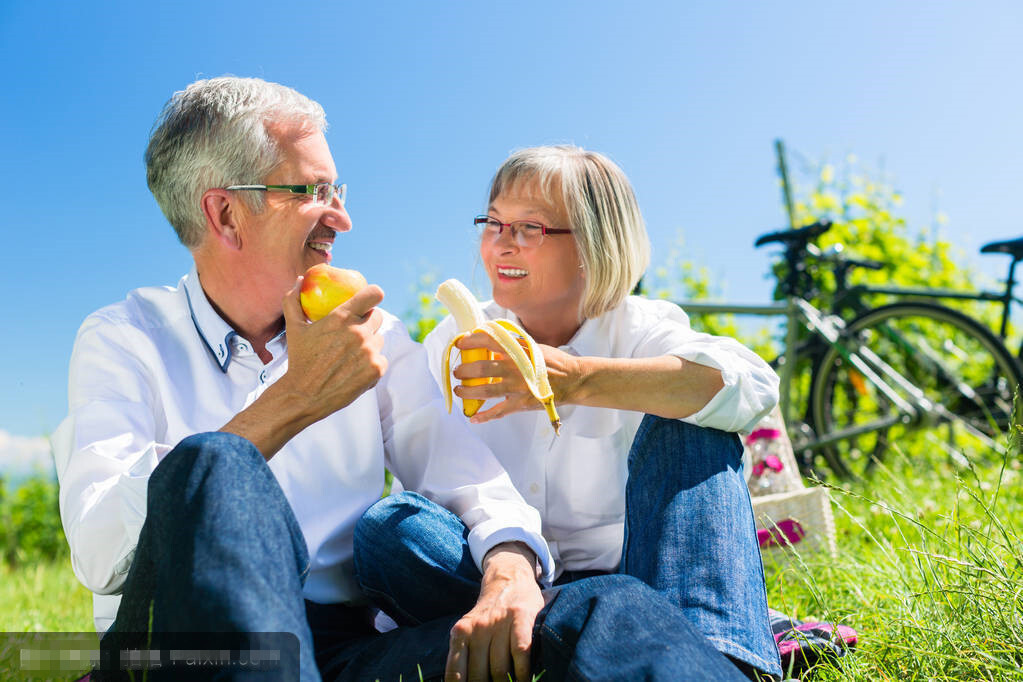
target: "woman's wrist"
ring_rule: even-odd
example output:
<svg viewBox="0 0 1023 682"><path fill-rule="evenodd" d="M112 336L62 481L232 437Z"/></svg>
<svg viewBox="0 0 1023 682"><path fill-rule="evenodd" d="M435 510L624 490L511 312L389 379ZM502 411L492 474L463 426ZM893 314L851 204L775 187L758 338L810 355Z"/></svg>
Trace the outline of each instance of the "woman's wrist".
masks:
<svg viewBox="0 0 1023 682"><path fill-rule="evenodd" d="M563 372L559 402L563 404L575 404L586 405L591 397L590 388L598 382L596 374L599 370L599 358L572 356L568 356Z"/></svg>

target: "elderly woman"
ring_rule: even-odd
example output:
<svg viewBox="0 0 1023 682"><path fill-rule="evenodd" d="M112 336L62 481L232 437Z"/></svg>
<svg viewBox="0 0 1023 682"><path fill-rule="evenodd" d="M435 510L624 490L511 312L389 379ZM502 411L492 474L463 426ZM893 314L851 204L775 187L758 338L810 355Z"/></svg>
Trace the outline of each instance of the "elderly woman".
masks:
<svg viewBox="0 0 1023 682"><path fill-rule="evenodd" d="M683 311L671 303L629 295L649 263L649 245L642 216L626 175L604 155L570 146L528 148L510 155L493 177L486 213L476 218L482 261L492 286L493 300L483 306L488 317L514 319L541 345L563 426L558 437L509 359L481 361L455 366L454 379L497 377L501 381L454 389L462 399L486 399L484 409L471 418L476 433L491 447L526 500L540 511L545 535L559 567L555 585L611 572L631 575L647 583L678 608L712 645L751 677L780 674L778 652L769 625L765 586L749 497L740 466L742 448L737 432L749 429L777 403L778 377L763 360L734 340L693 332ZM449 316L425 340L434 376L442 382L442 354L457 329ZM487 336L479 333L457 342L460 349L483 347L500 350Z"/></svg>

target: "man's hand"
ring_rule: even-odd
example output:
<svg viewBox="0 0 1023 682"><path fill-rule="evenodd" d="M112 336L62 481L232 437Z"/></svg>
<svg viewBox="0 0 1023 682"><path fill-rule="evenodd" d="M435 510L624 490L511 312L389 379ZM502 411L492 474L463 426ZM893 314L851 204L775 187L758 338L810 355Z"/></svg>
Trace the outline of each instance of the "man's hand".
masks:
<svg viewBox="0 0 1023 682"><path fill-rule="evenodd" d="M457 365L453 373L456 379L491 377L498 378L497 382L475 386L456 385L453 392L461 398L487 400L503 398L499 403L483 411L479 412L469 420L473 423L482 423L494 420L515 412L542 409L542 405L532 396L515 364L501 353L501 347L486 334L478 333L461 338L456 345L459 349L486 348L494 352L497 357L493 360L485 360ZM550 346L537 344L543 354L556 404L572 404L575 390L585 378L582 359Z"/></svg>
<svg viewBox="0 0 1023 682"><path fill-rule="evenodd" d="M301 308L299 293L301 282L300 277L294 288L286 295L283 304L288 346L289 363L287 372L248 407L240 412L220 430L248 438L268 461L286 443L306 427L346 406L375 385L386 371L387 362L381 353L384 341L377 333L382 321L381 313L374 308L383 298L382 289L372 285L364 288L325 317L314 323L308 322Z"/></svg>
<svg viewBox="0 0 1023 682"><path fill-rule="evenodd" d="M474 608L452 627L445 681L485 680L490 679L507 682L510 674L517 680L529 680L532 632L536 617L544 604L539 586L536 581L535 554L520 543L504 543L494 547L484 559L484 574L479 598Z"/></svg>
<svg viewBox="0 0 1023 682"><path fill-rule="evenodd" d="M280 380L290 392L305 397L315 421L342 409L375 385L386 371L387 362L382 354L383 338L376 333L382 322L381 313L374 308L383 300L383 291L373 284L364 288L323 318L313 323L308 322L300 304L301 277L293 289L286 295L283 305L287 336L289 363L287 372Z"/></svg>

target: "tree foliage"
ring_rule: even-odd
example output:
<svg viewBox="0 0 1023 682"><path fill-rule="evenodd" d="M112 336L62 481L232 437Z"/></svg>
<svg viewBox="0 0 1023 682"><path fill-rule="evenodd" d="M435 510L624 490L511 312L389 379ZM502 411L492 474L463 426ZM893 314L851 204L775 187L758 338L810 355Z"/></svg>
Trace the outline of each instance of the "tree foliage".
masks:
<svg viewBox="0 0 1023 682"><path fill-rule="evenodd" d="M840 164L803 162L800 175L793 184L795 224L802 225L825 219L832 221L832 229L818 238L817 244L822 250L841 244L847 256L878 261L886 265L882 270L853 269L849 283L877 286L975 291L980 277L967 264L966 254L942 233L946 218L939 212L933 217L933 225L911 228L901 214L903 198L892 182L881 174L864 169L854 156L849 156ZM829 308L836 287L834 272L829 264L810 264L820 288L814 305ZM993 326L998 318L999 308L990 304L942 299L941 303L961 310ZM772 270L780 282L784 274L784 263L777 263ZM891 296L878 295L871 301L875 306L890 300ZM775 298L782 298L780 288L775 288Z"/></svg>
<svg viewBox="0 0 1023 682"><path fill-rule="evenodd" d="M437 287L437 275L432 272L422 273L417 281L416 286L414 303L402 316L411 337L418 342L422 342L429 333L446 315L447 311L436 299L434 293Z"/></svg>

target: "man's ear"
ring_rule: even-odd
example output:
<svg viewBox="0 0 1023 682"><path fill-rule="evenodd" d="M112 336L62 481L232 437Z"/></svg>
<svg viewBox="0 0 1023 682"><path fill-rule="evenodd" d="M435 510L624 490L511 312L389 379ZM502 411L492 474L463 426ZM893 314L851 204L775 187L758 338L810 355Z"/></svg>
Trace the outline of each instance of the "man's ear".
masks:
<svg viewBox="0 0 1023 682"><path fill-rule="evenodd" d="M206 226L209 236L228 248L234 250L239 250L242 245L242 238L239 221L242 216L240 210L237 199L228 190L220 189L209 189L201 196L200 205L206 221Z"/></svg>

